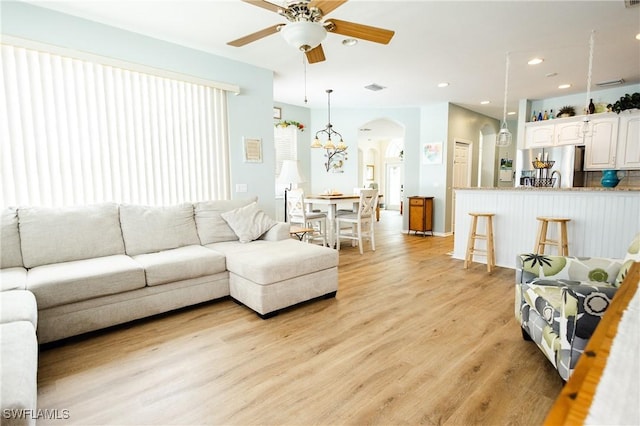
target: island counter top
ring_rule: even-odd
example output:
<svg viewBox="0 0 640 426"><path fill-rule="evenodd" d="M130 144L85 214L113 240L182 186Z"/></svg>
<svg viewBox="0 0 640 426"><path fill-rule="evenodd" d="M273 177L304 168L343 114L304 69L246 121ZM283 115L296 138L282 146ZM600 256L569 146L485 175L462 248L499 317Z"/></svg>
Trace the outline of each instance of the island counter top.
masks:
<svg viewBox="0 0 640 426"><path fill-rule="evenodd" d="M514 188L460 188L455 190L454 258L464 260L468 235L471 222L470 212L494 213L493 223L496 265L515 269L517 255L532 252L535 246L538 223L536 217L541 216L569 217L568 228L569 256L623 258L630 242L640 230L640 190L629 188L540 188L518 187ZM549 226L549 239L557 239L556 226ZM475 262L486 263L485 257L477 256ZM556 254L554 247L547 247L547 253ZM484 230L482 223L478 232L482 234Z"/></svg>
<svg viewBox="0 0 640 426"><path fill-rule="evenodd" d="M561 192L591 192L595 191L612 192L640 192L640 187L621 187L619 186L614 188L600 187L584 187L562 188L541 187L523 186L517 187L466 187L454 188L454 190L464 190L497 191L538 191Z"/></svg>

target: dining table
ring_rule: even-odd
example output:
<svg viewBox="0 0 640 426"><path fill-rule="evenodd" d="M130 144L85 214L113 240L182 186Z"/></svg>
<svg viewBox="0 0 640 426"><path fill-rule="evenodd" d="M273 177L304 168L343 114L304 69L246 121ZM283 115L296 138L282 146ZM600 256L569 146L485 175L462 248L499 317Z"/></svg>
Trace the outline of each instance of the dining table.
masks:
<svg viewBox="0 0 640 426"><path fill-rule="evenodd" d="M360 195L356 194L352 194L348 195L344 194L322 194L320 195L311 195L305 196L304 200L308 212L312 212L315 205L327 206L327 241L330 247L334 247L336 242L335 228L335 224L338 208L337 209L338 204L351 201L353 205L353 211L356 212L359 204ZM380 200L383 195L378 195L378 204L376 208L376 218L379 222Z"/></svg>

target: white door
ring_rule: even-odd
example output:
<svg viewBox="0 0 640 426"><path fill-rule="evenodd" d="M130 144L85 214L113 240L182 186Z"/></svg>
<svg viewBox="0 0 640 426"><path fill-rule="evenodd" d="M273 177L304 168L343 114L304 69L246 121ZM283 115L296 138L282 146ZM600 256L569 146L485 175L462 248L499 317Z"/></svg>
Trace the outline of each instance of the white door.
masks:
<svg viewBox="0 0 640 426"><path fill-rule="evenodd" d="M456 141L454 151L452 188L469 187L471 184L470 176L471 178L470 168L471 164L470 160L471 156L471 143L460 142ZM452 190L452 231L455 231L455 191Z"/></svg>
<svg viewBox="0 0 640 426"><path fill-rule="evenodd" d="M386 176L385 180L386 184L385 193L385 199L384 201L386 210L400 210L400 205L402 194L401 195L403 181L402 176L403 174L402 163L394 164L388 164L386 166Z"/></svg>

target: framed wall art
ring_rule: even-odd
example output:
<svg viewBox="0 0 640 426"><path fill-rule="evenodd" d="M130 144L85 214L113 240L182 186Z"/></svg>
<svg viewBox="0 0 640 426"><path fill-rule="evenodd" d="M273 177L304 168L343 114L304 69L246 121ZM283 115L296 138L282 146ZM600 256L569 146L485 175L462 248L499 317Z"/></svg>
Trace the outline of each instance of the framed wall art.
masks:
<svg viewBox="0 0 640 426"><path fill-rule="evenodd" d="M422 156L422 164L442 164L442 142L434 142L432 143L426 143L423 145Z"/></svg>
<svg viewBox="0 0 640 426"><path fill-rule="evenodd" d="M248 163L262 163L262 144L261 139L257 138L244 138L243 142L244 144L244 161Z"/></svg>

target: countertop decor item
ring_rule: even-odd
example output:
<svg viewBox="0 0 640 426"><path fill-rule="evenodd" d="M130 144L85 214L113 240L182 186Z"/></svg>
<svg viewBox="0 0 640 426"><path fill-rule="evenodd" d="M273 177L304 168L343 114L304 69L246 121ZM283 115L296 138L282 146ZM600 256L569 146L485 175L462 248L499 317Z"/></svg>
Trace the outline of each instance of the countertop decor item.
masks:
<svg viewBox="0 0 640 426"><path fill-rule="evenodd" d="M611 108L611 110L619 114L622 110L633 109L635 108L640 109L640 93L636 92L631 95L626 94L613 104L606 105L609 108Z"/></svg>
<svg viewBox="0 0 640 426"><path fill-rule="evenodd" d="M558 112L557 117L559 118L570 117L575 116L575 108L572 106L563 106Z"/></svg>
<svg viewBox="0 0 640 426"><path fill-rule="evenodd" d="M613 188L617 186L620 180L617 175L617 170L603 170L602 175L601 182L601 186L609 188Z"/></svg>

